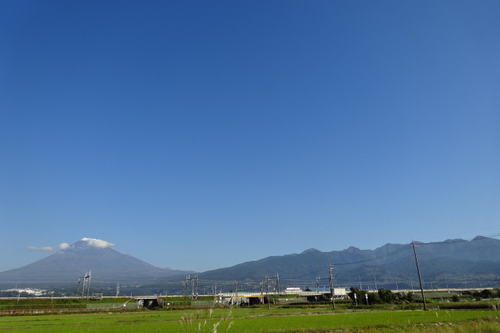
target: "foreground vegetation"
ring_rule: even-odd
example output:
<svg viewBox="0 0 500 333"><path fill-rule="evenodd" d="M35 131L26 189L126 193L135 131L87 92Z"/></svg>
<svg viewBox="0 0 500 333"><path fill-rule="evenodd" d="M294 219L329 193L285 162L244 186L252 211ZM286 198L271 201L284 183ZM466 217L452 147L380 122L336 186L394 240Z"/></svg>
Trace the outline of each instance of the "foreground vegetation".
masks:
<svg viewBox="0 0 500 333"><path fill-rule="evenodd" d="M128 312L105 312L51 315L34 315L4 316L0 317L0 331L33 332L69 332L73 333L88 332L136 332L140 331L155 332L265 332L283 333L288 332L435 332L439 333L458 332L500 332L499 312L491 310L432 310L428 311L414 310L410 311L390 310L369 311L365 309L355 310L331 310L326 307L312 308L286 308L246 307L233 309L223 308L210 309L162 310L152 311L148 310Z"/></svg>
<svg viewBox="0 0 500 333"><path fill-rule="evenodd" d="M428 300L426 312L422 310L422 300L408 294L395 294L388 290L381 289L373 294L352 287L349 299L336 300L334 310L331 301L319 302L308 302L301 298L287 296L286 302L278 296L269 299L270 303L257 305L231 308L225 307L214 307L213 298L208 297L195 300L177 297L164 297L160 307L153 310L138 307L134 300L129 298L106 298L97 300L75 299L0 299L0 331L31 332L66 332L70 333L91 332L135 332L139 331L158 332L204 332L208 333L223 332L295 333L320 332L326 333L369 332L375 333L396 332L448 333L500 333L500 301L496 299L480 300L496 294L479 293L461 296L435 292Z"/></svg>

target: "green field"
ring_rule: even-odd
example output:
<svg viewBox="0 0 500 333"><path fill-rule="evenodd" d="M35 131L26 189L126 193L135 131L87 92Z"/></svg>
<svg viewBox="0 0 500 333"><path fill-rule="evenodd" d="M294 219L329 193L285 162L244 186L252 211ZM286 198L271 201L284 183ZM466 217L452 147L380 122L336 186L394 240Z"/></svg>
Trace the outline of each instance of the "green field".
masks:
<svg viewBox="0 0 500 333"><path fill-rule="evenodd" d="M344 310L337 312L326 309L285 309L245 308L231 309L227 309L121 312L107 312L51 315L25 315L0 317L0 331L17 332L181 332L214 332L213 326L217 324L217 332L395 332L500 332L500 320L498 312L489 310L451 310L411 311L354 311Z"/></svg>

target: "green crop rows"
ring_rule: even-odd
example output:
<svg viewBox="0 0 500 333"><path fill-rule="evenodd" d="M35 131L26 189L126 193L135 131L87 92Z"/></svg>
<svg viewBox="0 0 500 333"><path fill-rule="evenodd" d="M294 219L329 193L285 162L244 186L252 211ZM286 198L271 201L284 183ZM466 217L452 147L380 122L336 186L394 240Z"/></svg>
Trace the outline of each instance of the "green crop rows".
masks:
<svg viewBox="0 0 500 333"><path fill-rule="evenodd" d="M443 310L421 311L342 311L338 312L325 309L284 309L242 308L240 309L222 309L158 311L81 313L76 314L7 316L0 317L0 331L21 332L109 332L268 332L384 332L402 331L409 332L415 331L426 332L453 332L463 328L463 332L471 331L470 325L480 322L488 327L487 332L500 332L500 321L495 310Z"/></svg>

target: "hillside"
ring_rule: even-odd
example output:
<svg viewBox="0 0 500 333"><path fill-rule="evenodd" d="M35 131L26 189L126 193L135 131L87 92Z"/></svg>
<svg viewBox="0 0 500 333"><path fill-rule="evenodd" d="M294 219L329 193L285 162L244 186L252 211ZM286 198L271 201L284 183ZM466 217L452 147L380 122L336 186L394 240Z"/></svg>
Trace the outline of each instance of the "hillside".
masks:
<svg viewBox="0 0 500 333"><path fill-rule="evenodd" d="M315 249L310 249L298 254L268 257L260 260L248 262L225 268L209 271L199 274L200 281L208 284L226 282L229 276L232 280L245 282L249 289L267 276L273 277L279 275L282 285L314 288L318 285L327 285L328 264L334 264L335 286L354 286L366 288L382 287L391 288L407 288L416 287L418 283L414 253L411 244L387 244L374 250L363 250L353 247L340 251L322 252ZM495 286L500 272L500 240L479 236L470 241L458 239L432 243L417 243L416 248L426 289L450 286L461 287L467 285L486 285Z"/></svg>
<svg viewBox="0 0 500 333"><path fill-rule="evenodd" d="M82 239L72 245L45 258L20 268L0 272L0 285L12 284L31 285L39 283L58 284L76 283L80 277L88 271L92 271L92 279L96 282L131 283L149 283L157 279L186 274L191 272L178 271L156 267L132 256L123 254L108 247L104 248L94 246L88 239Z"/></svg>

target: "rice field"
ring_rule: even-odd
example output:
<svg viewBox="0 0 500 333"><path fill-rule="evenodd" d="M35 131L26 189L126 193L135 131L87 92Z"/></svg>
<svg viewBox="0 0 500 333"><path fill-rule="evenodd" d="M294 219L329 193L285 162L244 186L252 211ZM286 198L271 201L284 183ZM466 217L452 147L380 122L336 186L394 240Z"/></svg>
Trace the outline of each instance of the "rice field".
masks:
<svg viewBox="0 0 500 333"><path fill-rule="evenodd" d="M13 332L66 332L70 333L107 332L223 332L272 332L276 333L295 332L470 332L500 332L500 317L498 312L489 310L451 310L413 311L333 311L326 309L279 309L247 308L227 309L222 309L122 312L108 312L65 314L5 316L0 317L0 331Z"/></svg>

